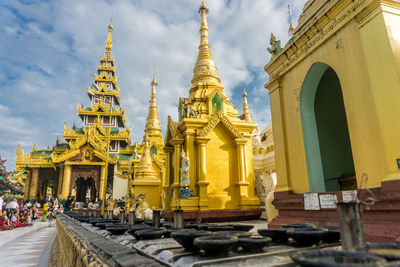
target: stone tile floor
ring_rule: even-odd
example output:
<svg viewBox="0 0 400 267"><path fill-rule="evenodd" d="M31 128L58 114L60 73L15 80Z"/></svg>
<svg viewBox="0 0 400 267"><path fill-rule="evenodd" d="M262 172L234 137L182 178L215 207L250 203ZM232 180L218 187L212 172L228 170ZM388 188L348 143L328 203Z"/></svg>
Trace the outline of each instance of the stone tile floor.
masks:
<svg viewBox="0 0 400 267"><path fill-rule="evenodd" d="M15 267L36 266L48 266L48 260L50 247L56 235L56 231L55 221L49 222L34 222L34 225L30 227L18 228L13 230L0 232L0 266L11 266Z"/></svg>

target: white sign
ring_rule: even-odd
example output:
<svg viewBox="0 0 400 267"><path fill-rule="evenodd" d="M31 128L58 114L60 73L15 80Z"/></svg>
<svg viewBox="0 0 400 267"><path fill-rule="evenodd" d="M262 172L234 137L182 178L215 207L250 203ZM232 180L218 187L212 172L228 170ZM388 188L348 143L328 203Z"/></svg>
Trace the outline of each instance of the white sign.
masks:
<svg viewBox="0 0 400 267"><path fill-rule="evenodd" d="M304 196L304 209L307 210L320 210L319 200L318 197L318 193L305 193Z"/></svg>
<svg viewBox="0 0 400 267"><path fill-rule="evenodd" d="M323 208L336 208L337 205L336 205L338 201L337 198L336 194L321 194L320 196L319 194L320 207Z"/></svg>
<svg viewBox="0 0 400 267"><path fill-rule="evenodd" d="M350 190L346 191L342 191L342 198L344 203L353 202L357 201L357 191L355 190Z"/></svg>

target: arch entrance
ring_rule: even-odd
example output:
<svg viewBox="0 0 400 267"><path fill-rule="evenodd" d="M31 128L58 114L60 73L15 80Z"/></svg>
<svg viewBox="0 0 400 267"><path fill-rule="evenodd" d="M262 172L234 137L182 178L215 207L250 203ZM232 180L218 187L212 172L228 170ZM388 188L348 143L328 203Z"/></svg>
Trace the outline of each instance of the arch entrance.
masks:
<svg viewBox="0 0 400 267"><path fill-rule="evenodd" d="M307 165L310 192L325 192L356 189L357 187L355 176L355 171L347 121L341 86L339 79L336 73L329 65L322 63L315 63L310 69L303 84L300 99L300 105L303 134Z"/></svg>
<svg viewBox="0 0 400 267"><path fill-rule="evenodd" d="M86 179L83 177L79 177L75 182L75 184L73 190L75 192L76 196L76 201L79 202L94 202L98 196L96 188L94 179L91 177L86 178Z"/></svg>
<svg viewBox="0 0 400 267"><path fill-rule="evenodd" d="M96 199L99 199L98 190L99 192L100 176L100 166L74 166L72 170L71 179L71 195L74 195L77 202L83 202L87 203L96 201Z"/></svg>

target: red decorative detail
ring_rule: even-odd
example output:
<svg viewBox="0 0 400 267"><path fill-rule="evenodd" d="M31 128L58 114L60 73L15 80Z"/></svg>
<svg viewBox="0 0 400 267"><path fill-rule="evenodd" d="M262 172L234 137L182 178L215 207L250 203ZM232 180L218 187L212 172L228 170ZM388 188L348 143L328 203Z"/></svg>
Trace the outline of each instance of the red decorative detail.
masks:
<svg viewBox="0 0 400 267"><path fill-rule="evenodd" d="M90 151L86 149L84 157L85 161L94 162L104 162L101 159L93 155L92 154L92 159L90 159ZM68 161L73 162L82 162L83 155L82 148L79 153L73 157L69 159L68 160Z"/></svg>
<svg viewBox="0 0 400 267"><path fill-rule="evenodd" d="M376 198L376 203L368 208L370 209L363 208L363 220L367 241L372 242L394 242L396 238L400 236L400 181L392 181L388 182L383 182L381 187L371 189ZM280 214L267 225L272 228L279 227L285 223L313 223L319 225L338 225L336 209L324 209L316 211L312 210L304 210L303 194L296 194L290 191L284 192L276 192L274 195L275 198L273 204L278 210ZM359 199L365 199L370 196L367 191L363 189L358 191L358 195ZM323 194L336 194L339 202L343 201L341 192L320 193Z"/></svg>

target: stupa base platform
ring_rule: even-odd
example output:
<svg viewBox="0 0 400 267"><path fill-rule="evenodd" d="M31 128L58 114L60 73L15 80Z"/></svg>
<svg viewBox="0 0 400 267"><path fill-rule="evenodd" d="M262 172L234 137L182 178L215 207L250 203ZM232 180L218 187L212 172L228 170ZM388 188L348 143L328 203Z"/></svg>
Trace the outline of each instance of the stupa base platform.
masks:
<svg viewBox="0 0 400 267"><path fill-rule="evenodd" d="M381 187L370 189L375 197L375 203L367 207L362 205L363 209L363 222L367 241L372 242L394 242L396 238L400 236L400 181L383 182ZM281 227L282 224L301 223L312 223L318 225L333 225L338 226L337 213L335 208L320 208L320 210L305 210L304 199L304 194L296 194L290 191L288 192L278 192L274 193L275 199L273 203L279 212L279 216L275 218L268 224L270 228ZM365 189L357 190L358 199L365 200L369 197L373 197ZM332 194L336 195L338 202L343 202L343 192L325 192L317 194L321 195Z"/></svg>
<svg viewBox="0 0 400 267"><path fill-rule="evenodd" d="M255 220L259 219L262 213L261 207L257 209L248 209L244 210L238 209L202 210L184 210L183 215L184 220L187 221L215 222L240 221ZM167 210L162 212L162 217L167 220L173 221L173 211Z"/></svg>

